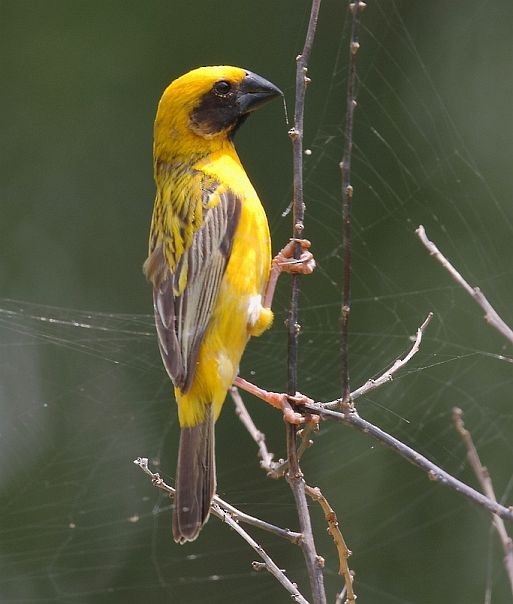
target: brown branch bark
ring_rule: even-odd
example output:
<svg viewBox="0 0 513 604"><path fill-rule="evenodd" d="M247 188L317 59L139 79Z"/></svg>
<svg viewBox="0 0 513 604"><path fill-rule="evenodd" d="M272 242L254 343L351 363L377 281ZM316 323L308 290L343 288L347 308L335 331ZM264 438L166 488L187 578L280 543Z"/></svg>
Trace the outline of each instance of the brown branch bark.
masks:
<svg viewBox="0 0 513 604"><path fill-rule="evenodd" d="M336 513L331 506L318 487L313 487L307 486L306 491L309 496L320 505L324 513L328 526L328 532L332 538L335 544L339 558L339 575L344 576L345 588L345 592L347 595L346 604L355 604L356 600L356 596L353 590L353 577L348 565L348 558L352 554L346 544L340 529Z"/></svg>

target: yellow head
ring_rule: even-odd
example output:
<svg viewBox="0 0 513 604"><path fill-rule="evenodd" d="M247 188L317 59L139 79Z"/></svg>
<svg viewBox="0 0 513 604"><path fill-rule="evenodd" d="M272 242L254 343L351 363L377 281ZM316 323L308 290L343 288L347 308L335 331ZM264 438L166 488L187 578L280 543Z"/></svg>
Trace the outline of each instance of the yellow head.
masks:
<svg viewBox="0 0 513 604"><path fill-rule="evenodd" d="M249 113L273 98L282 94L280 90L270 82L251 72L237 67L227 66L212 66L197 68L174 80L166 89L159 103L154 129L155 143L155 156L164 159L176 153L191 152L198 152L228 140Z"/></svg>

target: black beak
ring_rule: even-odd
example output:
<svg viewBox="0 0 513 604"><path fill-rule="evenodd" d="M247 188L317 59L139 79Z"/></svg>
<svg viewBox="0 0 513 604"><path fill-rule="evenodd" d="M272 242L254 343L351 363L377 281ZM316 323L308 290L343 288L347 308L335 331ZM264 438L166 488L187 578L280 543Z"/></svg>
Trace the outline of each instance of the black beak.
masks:
<svg viewBox="0 0 513 604"><path fill-rule="evenodd" d="M278 96L283 96L282 91L272 83L258 75L251 72L247 71L245 76L241 82L238 94L238 104L241 115L254 111L267 102Z"/></svg>

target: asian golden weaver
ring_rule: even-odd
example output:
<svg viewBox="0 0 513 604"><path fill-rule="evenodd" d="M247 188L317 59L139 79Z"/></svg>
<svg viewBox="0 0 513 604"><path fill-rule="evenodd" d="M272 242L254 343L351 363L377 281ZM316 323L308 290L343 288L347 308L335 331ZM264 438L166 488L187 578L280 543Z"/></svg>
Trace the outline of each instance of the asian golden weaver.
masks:
<svg viewBox="0 0 513 604"><path fill-rule="evenodd" d="M148 257L144 265L145 276L152 282L155 316L159 346L164 364L174 384L181 432L176 477L176 491L173 520L173 538L180 543L195 540L207 518L216 487L214 443L214 427L228 390L237 375L241 357L250 336L259 335L272 325L273 313L263 303L271 268L271 242L266 214L234 148L233 135L249 113L282 93L272 83L246 70L228 65L195 69L173 81L165 91L159 103L154 130L154 172L156 196L151 226Z"/></svg>

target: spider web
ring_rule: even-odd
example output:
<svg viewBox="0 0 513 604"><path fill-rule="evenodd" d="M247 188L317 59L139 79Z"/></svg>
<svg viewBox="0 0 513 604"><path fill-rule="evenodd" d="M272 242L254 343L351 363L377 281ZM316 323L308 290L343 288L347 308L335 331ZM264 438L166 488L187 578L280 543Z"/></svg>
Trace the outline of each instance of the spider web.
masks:
<svg viewBox="0 0 513 604"><path fill-rule="evenodd" d="M5 296L0 299L0 490L0 601L84 603L151 602L283 602L288 596L268 574L251 570L254 553L224 525L211 518L198 541L180 548L171 539L169 502L131 462L142 455L172 484L179 430L169 383L157 352L149 290L140 276L151 200L141 209L141 199L151 199L149 125L156 100L135 90L160 90L170 76L206 59L191 47L187 63L162 67L162 56L175 48L155 11L189 24L205 10L214 24L221 21L214 8L170 8L156 1L152 9L111 7L71 11L60 4L50 25L35 9L23 16L14 2L1 7L13 31L5 38L12 95L7 97L6 147L13 162L4 161L6 220L2 220ZM418 354L391 382L358 401L359 413L467 482L475 484L451 420L451 407L460 406L501 501L512 502L512 349L484 322L481 311L421 246L413 231L420 224L472 285L479 285L504 319L511 325L513 212L511 204L511 42L509 2L449 7L444 3L370 2L363 19L353 156L354 230L350 365L353 388L378 375L411 347L411 337L430 310L435 314ZM434 483L388 450L341 426L324 423L302 463L307 483L320 487L336 511L350 549L359 600L367 603L510 602L501 553L486 513ZM347 25L340 5L326 2L310 67L313 83L307 97L305 174L307 236L312 240L319 269L302 282L300 388L317 400L331 400L340 394L339 323L342 272L340 175L347 53ZM256 449L227 402L216 429L219 494L236 507L281 526L297 529L294 503L285 482L268 480L257 465ZM289 179L285 169L272 181L268 172L290 163L290 150L278 127L279 109L255 116L237 137L241 156L268 208L275 250L290 236ZM273 58L277 48L289 57L300 46L309 7L295 13L292 1L277 8L270 2L251 8L225 4L245 36L268 32L269 48L253 48L232 59L272 77L265 65L275 65L275 82L288 81L287 98L293 98L293 69ZM50 110L55 101L52 82L26 81L48 60L59 93L76 81L72 66L91 46L91 37L99 46L97 62L87 62L79 75L97 83L80 140L51 136ZM286 277L277 289L274 329L249 344L240 374L268 389L283 391L286 378L286 338L283 326L289 301ZM306 574L299 548L251 531L304 594L308 594ZM247 405L277 459L284 455L284 428L277 412L246 396ZM331 594L341 589L337 559L320 511L311 506L319 553L326 558L326 582ZM55 164L23 146L30 130L13 110L20 105L35 120L30 124ZM58 129L81 120L81 88L65 97L66 113ZM212 63L228 56L233 42L216 40ZM122 51L123 42L140 33L143 51ZM131 146L142 149L137 157L117 158ZM97 116L103 116L107 134L98 131ZM205 30L185 33L198 43ZM19 40L23 22L32 38ZM264 140L277 140L272 157ZM124 68L113 91L113 71ZM82 173L89 150L95 161ZM280 25L276 34L266 31L270 22ZM125 137L128 122L135 119L137 126ZM110 42L102 38L116 23Z"/></svg>

